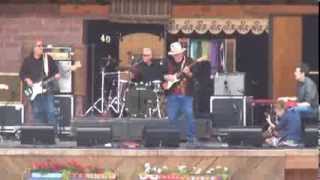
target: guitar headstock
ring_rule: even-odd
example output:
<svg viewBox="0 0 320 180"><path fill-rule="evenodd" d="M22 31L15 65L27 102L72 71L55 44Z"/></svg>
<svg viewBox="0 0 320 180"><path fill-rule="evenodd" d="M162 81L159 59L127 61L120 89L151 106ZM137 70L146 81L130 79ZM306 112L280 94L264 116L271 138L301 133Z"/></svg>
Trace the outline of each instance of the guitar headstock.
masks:
<svg viewBox="0 0 320 180"><path fill-rule="evenodd" d="M70 70L71 68L71 72L72 71L78 70L77 69L82 67L82 65L80 61L75 61L75 63L71 66Z"/></svg>
<svg viewBox="0 0 320 180"><path fill-rule="evenodd" d="M204 55L205 56L202 56L196 60L198 62L209 61L209 60L208 56Z"/></svg>

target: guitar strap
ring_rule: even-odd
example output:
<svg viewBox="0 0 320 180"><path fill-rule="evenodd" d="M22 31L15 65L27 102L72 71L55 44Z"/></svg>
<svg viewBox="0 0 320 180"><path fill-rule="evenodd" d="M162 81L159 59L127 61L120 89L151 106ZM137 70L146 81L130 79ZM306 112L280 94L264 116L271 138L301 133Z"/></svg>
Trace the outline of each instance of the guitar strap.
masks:
<svg viewBox="0 0 320 180"><path fill-rule="evenodd" d="M182 72L184 67L185 67L185 63L186 65L185 61L186 63L185 56L183 56L183 61L181 65L180 71Z"/></svg>
<svg viewBox="0 0 320 180"><path fill-rule="evenodd" d="M44 68L43 66L44 70L45 76L48 76L49 71L48 62L48 58L46 53L44 53L43 58L43 64Z"/></svg>

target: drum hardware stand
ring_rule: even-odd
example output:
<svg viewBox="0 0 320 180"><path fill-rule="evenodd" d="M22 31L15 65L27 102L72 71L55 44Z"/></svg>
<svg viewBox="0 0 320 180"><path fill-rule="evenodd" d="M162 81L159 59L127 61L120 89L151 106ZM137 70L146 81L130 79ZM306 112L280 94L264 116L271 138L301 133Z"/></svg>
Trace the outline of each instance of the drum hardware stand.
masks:
<svg viewBox="0 0 320 180"><path fill-rule="evenodd" d="M111 109L110 108L116 113L119 113L119 116L117 117L122 117L123 115L124 106L125 98L124 94L122 94L123 89L121 80L120 76L122 72L119 71L115 72L105 73L108 75L117 75L117 94L112 100L111 94L109 93L107 109L107 111ZM115 103L116 105L116 106L114 105ZM122 99L121 97L122 95Z"/></svg>
<svg viewBox="0 0 320 180"><path fill-rule="evenodd" d="M162 118L161 112L160 109L160 96L157 92L156 98L157 96L156 100L156 104L157 108L156 106L156 110L158 113L158 117L161 118Z"/></svg>
<svg viewBox="0 0 320 180"><path fill-rule="evenodd" d="M93 105L88 108L88 109L85 113L86 116L89 112L94 112L92 111L97 110L100 114L104 113L104 86L105 73L105 69L103 68L102 67L101 78L101 97L93 103ZM101 105L99 110L98 104L101 100Z"/></svg>

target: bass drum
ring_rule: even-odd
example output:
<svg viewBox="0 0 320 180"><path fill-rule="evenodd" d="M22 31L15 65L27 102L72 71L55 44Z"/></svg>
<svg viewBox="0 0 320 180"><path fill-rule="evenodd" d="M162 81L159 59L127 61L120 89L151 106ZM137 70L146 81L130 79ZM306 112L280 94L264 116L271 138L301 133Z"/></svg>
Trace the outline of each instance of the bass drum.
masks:
<svg viewBox="0 0 320 180"><path fill-rule="evenodd" d="M149 89L144 86L137 86L130 88L128 92L127 90L126 96L125 109L129 116L133 117L137 117L144 118L152 116L153 113L156 108L157 102L156 104L157 96L156 98L156 93Z"/></svg>

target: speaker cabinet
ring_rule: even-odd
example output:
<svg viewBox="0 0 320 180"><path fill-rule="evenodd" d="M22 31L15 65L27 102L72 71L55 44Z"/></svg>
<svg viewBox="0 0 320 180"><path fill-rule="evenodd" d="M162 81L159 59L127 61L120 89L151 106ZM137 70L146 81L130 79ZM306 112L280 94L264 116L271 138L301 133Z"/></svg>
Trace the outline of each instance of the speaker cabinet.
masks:
<svg viewBox="0 0 320 180"><path fill-rule="evenodd" d="M70 127L70 124L72 118L73 120L74 112L74 99L73 95L54 95L54 103L56 119L59 124L60 127Z"/></svg>
<svg viewBox="0 0 320 180"><path fill-rule="evenodd" d="M103 145L107 143L111 142L112 138L112 134L111 129L110 127L78 127L80 128L76 128L76 138L77 146L90 146Z"/></svg>
<svg viewBox="0 0 320 180"><path fill-rule="evenodd" d="M214 128L237 126L246 126L246 97L244 96L211 96L210 101L210 112L213 120L212 125Z"/></svg>
<svg viewBox="0 0 320 180"><path fill-rule="evenodd" d="M54 126L22 126L20 130L21 130L20 138L21 144L47 144L47 145L51 144L55 144L55 133Z"/></svg>
<svg viewBox="0 0 320 180"><path fill-rule="evenodd" d="M227 138L227 142L229 146L246 146L257 147L261 147L263 143L262 130L261 128L229 128L229 129L225 131L228 133Z"/></svg>
<svg viewBox="0 0 320 180"><path fill-rule="evenodd" d="M310 148L310 147L314 148L318 146L320 141L318 140L319 136L319 132L318 127L307 127L309 128L305 128L303 135L303 140L304 146Z"/></svg>
<svg viewBox="0 0 320 180"><path fill-rule="evenodd" d="M5 130L8 127L17 127L24 123L24 108L23 104L19 103L4 103L0 102L0 126L3 126Z"/></svg>
<svg viewBox="0 0 320 180"><path fill-rule="evenodd" d="M0 90L0 101L3 102L13 102L18 103L16 102L21 102L22 98L22 83L20 82L20 78L18 73L4 73L0 72L0 80L1 84L5 84L9 86L9 89L7 90Z"/></svg>
<svg viewBox="0 0 320 180"><path fill-rule="evenodd" d="M180 134L178 129L172 126L168 125L164 126L146 126L143 131L143 142L145 147L179 147L180 139Z"/></svg>

